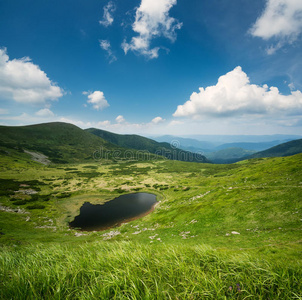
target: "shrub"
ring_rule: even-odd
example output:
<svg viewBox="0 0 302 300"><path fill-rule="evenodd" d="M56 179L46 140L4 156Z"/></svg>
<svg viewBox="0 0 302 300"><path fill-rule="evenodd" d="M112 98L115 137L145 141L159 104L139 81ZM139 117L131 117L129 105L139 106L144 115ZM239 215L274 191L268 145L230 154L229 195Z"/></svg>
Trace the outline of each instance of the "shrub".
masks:
<svg viewBox="0 0 302 300"><path fill-rule="evenodd" d="M33 209L43 209L46 207L44 205L36 204L32 204L34 205L30 205L25 208L32 210Z"/></svg>

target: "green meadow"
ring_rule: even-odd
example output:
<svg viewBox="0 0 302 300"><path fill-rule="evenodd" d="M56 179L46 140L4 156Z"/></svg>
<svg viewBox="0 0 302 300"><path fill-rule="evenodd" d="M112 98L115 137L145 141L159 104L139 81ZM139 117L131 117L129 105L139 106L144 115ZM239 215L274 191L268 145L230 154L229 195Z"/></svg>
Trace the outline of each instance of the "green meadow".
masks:
<svg viewBox="0 0 302 300"><path fill-rule="evenodd" d="M0 299L302 299L302 209L301 205L302 173L302 155L278 158L254 159L228 165L203 164L155 159L148 161L105 161L46 166L30 160L29 155L16 153L12 155L2 154L0 160L0 244ZM98 205L119 196L131 192L149 192L157 195L158 202L153 212L141 218L104 231L84 232L69 228L68 223L78 215L81 205L87 201Z"/></svg>

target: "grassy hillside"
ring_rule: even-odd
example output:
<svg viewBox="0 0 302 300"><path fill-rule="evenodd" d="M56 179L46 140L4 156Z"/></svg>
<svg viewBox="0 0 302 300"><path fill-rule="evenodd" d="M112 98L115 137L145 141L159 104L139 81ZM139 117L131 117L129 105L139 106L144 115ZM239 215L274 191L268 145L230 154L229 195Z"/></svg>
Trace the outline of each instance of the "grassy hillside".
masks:
<svg viewBox="0 0 302 300"><path fill-rule="evenodd" d="M135 158L144 159L144 156L132 151L131 153L125 153L126 149L117 146L97 136L68 123L54 122L56 123L49 123L18 127L0 126L0 150L3 154L12 155L18 153L24 157L21 153L29 151L31 153L44 154L53 163L72 163L98 160L121 160ZM149 156L145 158L146 159L154 158Z"/></svg>
<svg viewBox="0 0 302 300"><path fill-rule="evenodd" d="M209 162L203 155L196 154L183 150L179 149L168 143L163 142L161 143L154 141L154 140L137 135L121 135L98 129L91 128L86 130L86 131L95 135L111 143L121 147L129 148L139 150L147 151L151 153L163 156L169 159L182 161L199 162Z"/></svg>
<svg viewBox="0 0 302 300"><path fill-rule="evenodd" d="M255 158L274 157L281 157L294 155L300 153L302 153L302 139L298 139L300 140L296 140L281 144L271 148L264 151L259 152L252 155L248 158Z"/></svg>
<svg viewBox="0 0 302 300"><path fill-rule="evenodd" d="M0 299L236 299L300 299L302 295L301 241L302 219L301 191L302 187L302 153L291 157L256 159L229 165L200 164L165 160L142 162L90 163L44 166L40 164L0 154ZM68 227L68 223L77 215L82 204L87 201L101 204L121 194L137 191L155 193L159 202L153 213L118 227L98 232L79 232Z"/></svg>
<svg viewBox="0 0 302 300"><path fill-rule="evenodd" d="M301 271L297 267L285 268L277 262L264 262L249 255L240 255L233 256L227 253L221 253L209 247L198 245L194 246L180 245L175 246L162 244L153 246L130 242L106 243L96 241L89 244L84 243L77 247L68 245L32 246L12 251L4 249L1 254L1 265L6 269L0 276L1 282L0 299L129 299L197 299L291 299L299 299Z"/></svg>

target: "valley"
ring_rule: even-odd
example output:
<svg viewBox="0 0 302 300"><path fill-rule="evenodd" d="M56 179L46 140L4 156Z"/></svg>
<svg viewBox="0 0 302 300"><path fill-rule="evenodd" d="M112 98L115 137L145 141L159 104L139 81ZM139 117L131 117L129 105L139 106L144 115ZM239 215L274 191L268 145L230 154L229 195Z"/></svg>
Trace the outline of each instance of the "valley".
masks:
<svg viewBox="0 0 302 300"><path fill-rule="evenodd" d="M80 299L86 298L117 299L165 299L180 297L184 299L199 299L204 297L210 299L228 298L245 299L249 297L264 299L279 297L283 299L292 299L301 293L301 228L302 154L287 157L261 158L225 165L176 161L158 157L145 161L126 160L115 161L103 160L61 164L42 164L33 160L31 156L16 149L2 148L0 169L1 179L0 236L1 250L1 299L42 296L46 299L67 298ZM77 216L83 203L102 204L119 196L139 192L155 194L158 202L153 212L140 218L103 231L78 231L69 227L69 223ZM240 284L240 291L235 287Z"/></svg>

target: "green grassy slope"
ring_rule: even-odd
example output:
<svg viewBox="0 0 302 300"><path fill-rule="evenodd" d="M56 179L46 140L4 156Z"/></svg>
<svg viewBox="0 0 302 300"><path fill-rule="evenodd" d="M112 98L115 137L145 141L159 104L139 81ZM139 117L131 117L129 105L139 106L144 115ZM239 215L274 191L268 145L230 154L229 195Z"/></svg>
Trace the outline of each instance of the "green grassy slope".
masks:
<svg viewBox="0 0 302 300"><path fill-rule="evenodd" d="M272 157L281 157L294 155L300 153L302 153L302 139L298 139L300 140L296 140L281 144L263 151L254 154L248 157L249 158L253 158Z"/></svg>
<svg viewBox="0 0 302 300"><path fill-rule="evenodd" d="M121 147L129 148L139 150L147 151L154 154L161 155L169 159L175 160L195 162L209 162L204 156L179 149L168 143L163 142L161 143L154 141L154 140L137 135L121 135L98 129L91 128L86 130L88 132L100 137L105 140L111 143Z"/></svg>
<svg viewBox="0 0 302 300"><path fill-rule="evenodd" d="M60 122L55 122L53 123L49 123L18 127L0 126L0 151L2 148L2 153L11 152L6 150L18 151L22 154L24 150L28 150L44 154L54 163L61 163L82 162L86 160L90 161L102 159L125 159L125 149L116 146L95 135L81 129L74 125ZM132 152L133 156L136 157L136 152ZM128 154L127 158L131 158Z"/></svg>
<svg viewBox="0 0 302 300"><path fill-rule="evenodd" d="M4 272L0 274L0 295L1 299L95 299L158 299L178 299L189 300L212 299L300 299L301 284L300 280L302 273L297 266L290 268L282 265L276 261L266 262L248 255L240 255L232 256L202 245L188 246L157 245L153 246L130 242L106 243L96 241L89 244L82 244L77 247L68 245L32 246L21 249L3 249L0 259Z"/></svg>

